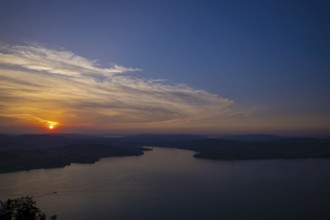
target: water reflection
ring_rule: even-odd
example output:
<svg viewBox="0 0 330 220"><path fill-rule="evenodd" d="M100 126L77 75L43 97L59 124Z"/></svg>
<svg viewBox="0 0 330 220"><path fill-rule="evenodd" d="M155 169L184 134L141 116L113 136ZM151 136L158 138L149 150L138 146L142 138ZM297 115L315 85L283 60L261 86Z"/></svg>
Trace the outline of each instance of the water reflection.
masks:
<svg viewBox="0 0 330 220"><path fill-rule="evenodd" d="M154 148L143 156L137 157L106 158L93 165L74 164L65 168L11 173L0 175L0 199L25 195L34 195L38 202L38 206L49 215L58 214L60 220L65 219L188 219L326 219L330 216L327 205L330 204L330 160L276 160L254 161L239 161L233 162L202 160L193 158L193 152L174 149ZM57 194L47 195L55 190Z"/></svg>

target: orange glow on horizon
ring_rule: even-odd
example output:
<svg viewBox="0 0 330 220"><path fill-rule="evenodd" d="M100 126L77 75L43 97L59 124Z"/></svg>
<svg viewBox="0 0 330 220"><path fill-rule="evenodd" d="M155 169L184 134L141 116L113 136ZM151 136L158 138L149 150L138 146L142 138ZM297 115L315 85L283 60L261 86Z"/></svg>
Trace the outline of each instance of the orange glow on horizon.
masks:
<svg viewBox="0 0 330 220"><path fill-rule="evenodd" d="M49 130L52 130L56 128L54 127L60 123L53 121L52 121L47 121L47 126Z"/></svg>

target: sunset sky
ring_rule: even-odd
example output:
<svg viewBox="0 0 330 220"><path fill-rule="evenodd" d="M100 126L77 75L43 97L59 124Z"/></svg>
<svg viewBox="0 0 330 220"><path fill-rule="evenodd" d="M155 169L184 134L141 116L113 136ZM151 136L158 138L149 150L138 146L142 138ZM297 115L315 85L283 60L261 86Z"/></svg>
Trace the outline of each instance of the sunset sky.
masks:
<svg viewBox="0 0 330 220"><path fill-rule="evenodd" d="M87 1L1 0L0 5L0 133L36 133L59 132L102 134L149 133L187 133L210 134L250 133L295 134L330 134L330 2L325 0L295 1L165 1L113 0L103 1Z"/></svg>

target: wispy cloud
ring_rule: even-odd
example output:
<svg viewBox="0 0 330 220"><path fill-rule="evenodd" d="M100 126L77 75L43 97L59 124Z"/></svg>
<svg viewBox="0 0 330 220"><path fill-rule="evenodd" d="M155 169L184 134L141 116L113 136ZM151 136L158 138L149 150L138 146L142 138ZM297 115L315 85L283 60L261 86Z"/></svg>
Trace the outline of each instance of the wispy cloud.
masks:
<svg viewBox="0 0 330 220"><path fill-rule="evenodd" d="M140 71L142 69L134 68L127 68L119 65L115 65L109 68L100 68L96 60L92 61L76 55L69 51L62 51L44 48L40 46L36 45L20 46L2 45L0 48L0 64L4 64L14 66L20 66L27 69L46 72L56 74L61 74L69 76L77 76L87 74L94 74L104 76L109 76L120 73L136 71Z"/></svg>
<svg viewBox="0 0 330 220"><path fill-rule="evenodd" d="M68 51L50 49L35 45L16 46L2 45L0 49L0 117L14 118L18 121L34 120L37 122L60 121L63 126L80 127L84 126L105 131L110 130L154 128L156 129L182 127L188 128L197 124L201 126L218 126L231 115L235 114L232 109L233 101L203 90L197 90L185 85L172 85L160 80L151 80L120 74L129 72L140 71L140 68L129 68L117 65L107 68L103 68L95 61L91 61Z"/></svg>

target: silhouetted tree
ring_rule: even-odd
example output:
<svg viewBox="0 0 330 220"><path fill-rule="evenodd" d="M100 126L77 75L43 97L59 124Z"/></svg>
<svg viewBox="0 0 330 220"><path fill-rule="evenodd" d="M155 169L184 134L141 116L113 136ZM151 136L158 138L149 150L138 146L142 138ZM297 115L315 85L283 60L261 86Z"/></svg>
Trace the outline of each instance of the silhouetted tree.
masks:
<svg viewBox="0 0 330 220"><path fill-rule="evenodd" d="M12 217L13 220L46 220L46 214L42 212L41 211L36 205L36 203L33 199L33 197L32 197L26 196L28 197L24 197L13 199L8 199L7 201L3 202L4 207L8 210L11 211ZM50 217L51 220L56 220L57 216L55 215Z"/></svg>

